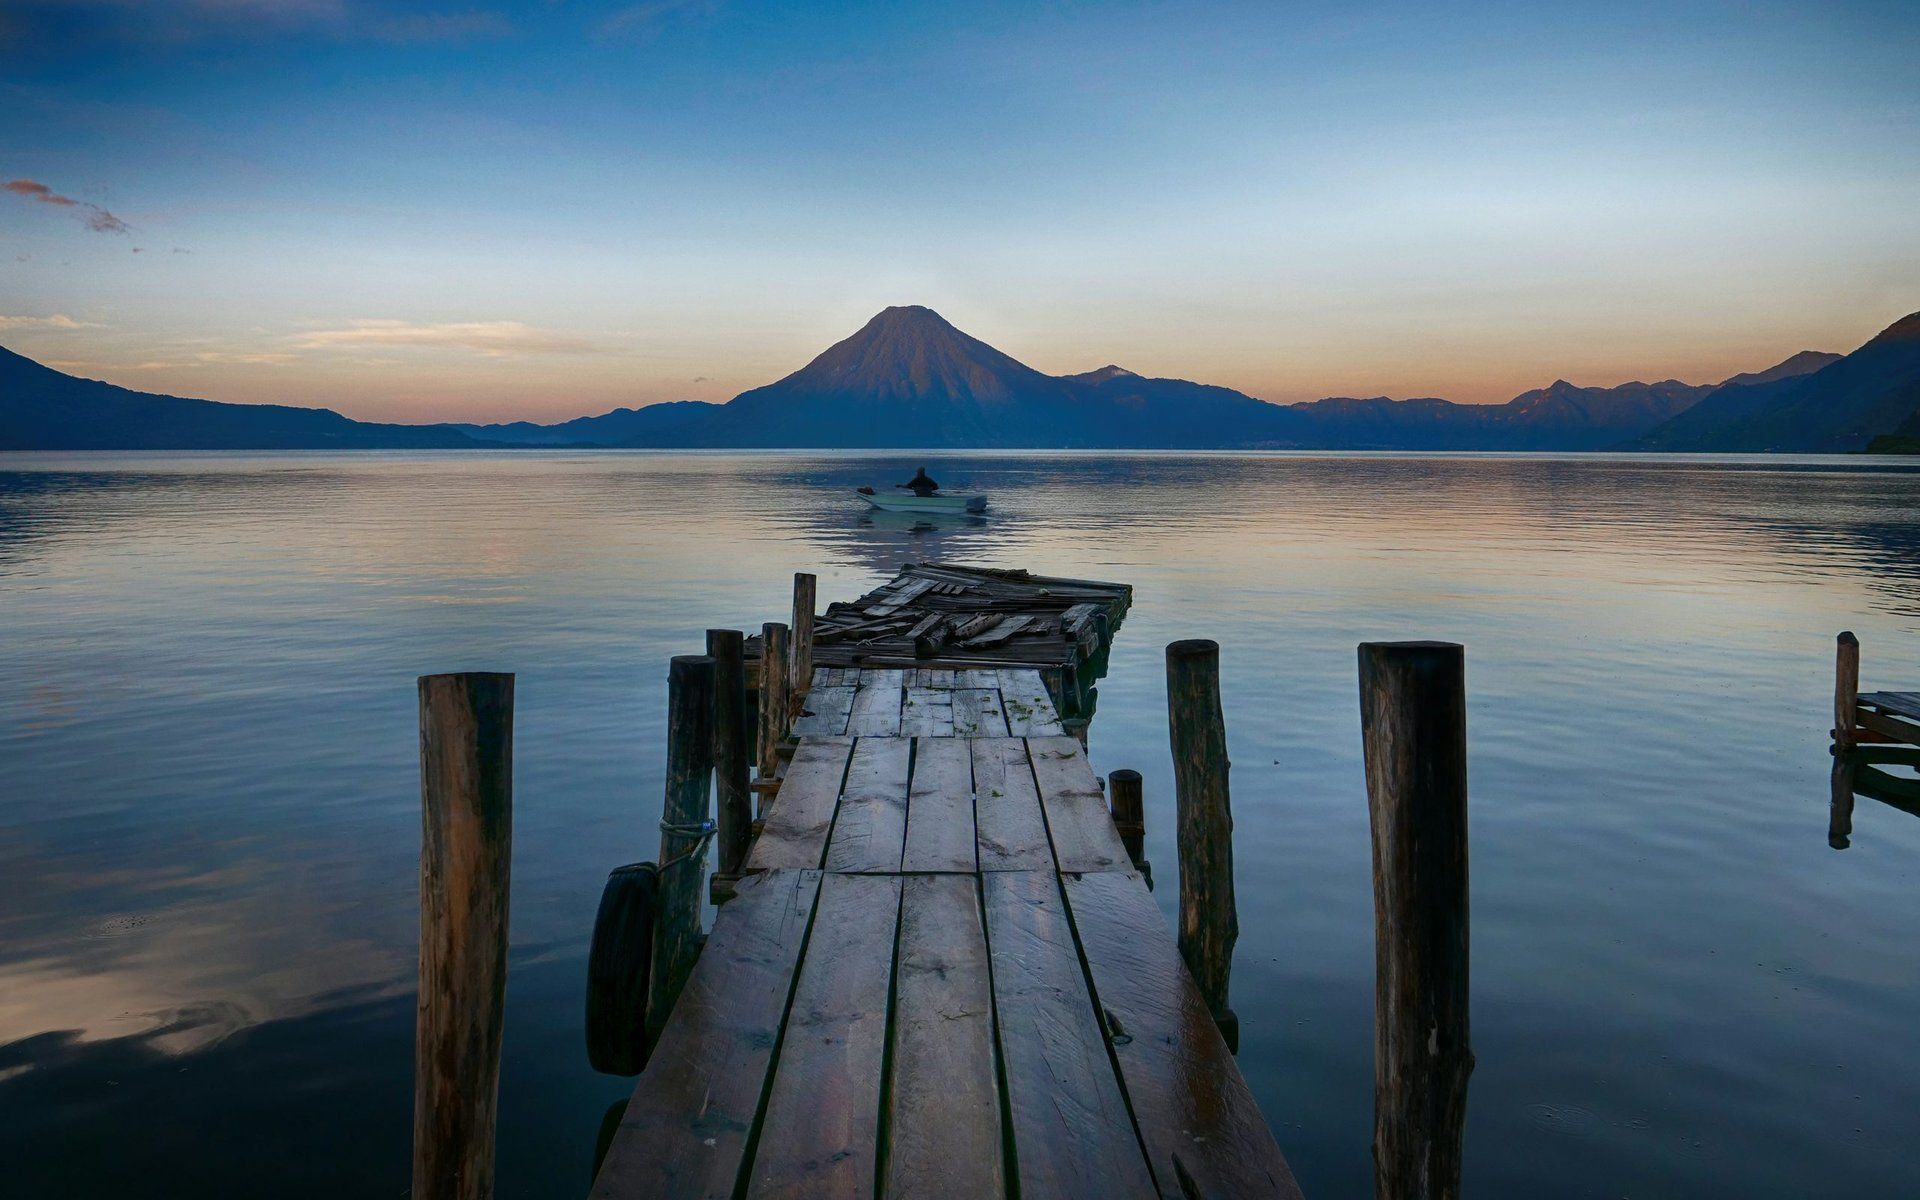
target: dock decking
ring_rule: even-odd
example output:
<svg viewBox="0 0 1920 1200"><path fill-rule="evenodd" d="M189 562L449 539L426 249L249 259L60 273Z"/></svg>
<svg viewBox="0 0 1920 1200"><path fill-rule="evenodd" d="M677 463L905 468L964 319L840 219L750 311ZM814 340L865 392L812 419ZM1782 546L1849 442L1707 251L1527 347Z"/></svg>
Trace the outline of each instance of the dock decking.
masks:
<svg viewBox="0 0 1920 1200"><path fill-rule="evenodd" d="M822 638L792 751L732 898L724 906L643 1072L594 1185L594 1197L1298 1197L1297 1186L1155 904L1123 845L1082 745L1065 728L1039 671L1015 662L953 666L833 662L856 644ZM1022 601L1089 603L1027 576ZM1064 618L1056 632L1033 631L1048 655L1066 644ZM905 597L896 600L964 596L927 587Z"/></svg>

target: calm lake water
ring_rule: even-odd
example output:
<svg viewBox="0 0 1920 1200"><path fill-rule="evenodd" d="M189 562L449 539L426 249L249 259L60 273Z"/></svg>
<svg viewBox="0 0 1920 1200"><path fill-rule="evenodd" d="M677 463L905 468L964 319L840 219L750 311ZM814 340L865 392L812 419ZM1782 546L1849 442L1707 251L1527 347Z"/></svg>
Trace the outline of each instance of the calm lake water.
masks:
<svg viewBox="0 0 1920 1200"><path fill-rule="evenodd" d="M396 1196L407 1191L418 840L415 675L471 668L519 672L514 893L499 1165L503 1197L582 1195L602 1112L631 1085L589 1071L581 1041L585 953L605 872L656 851L667 656L700 649L704 628L784 619L793 570L817 569L823 602L861 594L908 559L947 558L1134 583L1090 738L1095 768L1142 770L1163 909L1174 867L1162 648L1180 636L1219 639L1231 746L1242 930L1233 983L1245 1071L1310 1197L1370 1196L1372 920L1354 649L1362 639L1438 637L1467 645L1471 743L1474 1050L1466 1156L1469 1195L1584 1197L1896 1197L1920 1191L1920 819L1862 799L1850 850L1826 844L1833 634L1860 634L1867 686L1920 686L1920 470L1888 460L1183 455L926 457L937 479L993 493L991 516L932 528L863 512L846 490L906 477L904 456L452 454L0 455L0 1151L8 1196Z"/></svg>

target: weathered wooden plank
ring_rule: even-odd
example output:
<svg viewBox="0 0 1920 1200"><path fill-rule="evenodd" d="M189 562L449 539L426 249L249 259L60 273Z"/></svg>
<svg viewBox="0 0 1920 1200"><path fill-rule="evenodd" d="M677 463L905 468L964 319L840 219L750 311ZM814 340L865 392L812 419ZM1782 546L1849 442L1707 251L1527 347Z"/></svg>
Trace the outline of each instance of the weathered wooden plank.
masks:
<svg viewBox="0 0 1920 1200"><path fill-rule="evenodd" d="M1014 738L980 738L970 742L974 779L978 864L981 871L1025 870L1034 871L1053 869L1054 859L1025 740Z"/></svg>
<svg viewBox="0 0 1920 1200"><path fill-rule="evenodd" d="M911 619L890 615L885 615L836 626L816 637L816 646L829 639L835 642L858 641L869 639L880 632L904 629Z"/></svg>
<svg viewBox="0 0 1920 1200"><path fill-rule="evenodd" d="M819 871L782 871L743 879L716 919L714 929L637 1086L592 1189L594 1200L673 1200L733 1197L747 1141L754 1123L821 880Z"/></svg>
<svg viewBox="0 0 1920 1200"><path fill-rule="evenodd" d="M1887 712L1897 715L1920 720L1920 692L1890 691L1881 691L1861 694L1857 698L1857 703L1874 705Z"/></svg>
<svg viewBox="0 0 1920 1200"><path fill-rule="evenodd" d="M899 728L901 737L930 737L951 738L954 733L954 715L952 703L952 692L923 687L910 687L905 689Z"/></svg>
<svg viewBox="0 0 1920 1200"><path fill-rule="evenodd" d="M855 695L848 723L848 733L857 736L898 736L904 693L903 672L897 669L865 670Z"/></svg>
<svg viewBox="0 0 1920 1200"><path fill-rule="evenodd" d="M749 1197L872 1197L877 1173L878 1131L896 926L900 908L901 877L890 875L828 875L821 883L818 915L797 982L752 1169Z"/></svg>
<svg viewBox="0 0 1920 1200"><path fill-rule="evenodd" d="M805 698L802 713L793 723L791 733L795 737L842 734L846 732L852 706L857 689L851 686L817 683ZM816 679L826 674L826 670L816 671Z"/></svg>
<svg viewBox="0 0 1920 1200"><path fill-rule="evenodd" d="M995 688L957 687L950 693L954 735L958 737L1003 737L1009 733L999 691Z"/></svg>
<svg viewBox="0 0 1920 1200"><path fill-rule="evenodd" d="M1880 737L1899 743L1920 744L1920 723L1911 722L1889 713L1860 708L1856 712L1856 719L1860 727Z"/></svg>
<svg viewBox="0 0 1920 1200"><path fill-rule="evenodd" d="M999 671L1002 700L1005 707L1010 733L1016 736L1055 736L1064 732L1052 700L1038 671L1029 669L1007 668Z"/></svg>
<svg viewBox="0 0 1920 1200"><path fill-rule="evenodd" d="M1214 1020L1207 1001L1193 981L1141 877L1130 873L1108 872L1063 877L1065 893L1140 1134L1162 1195L1170 1200L1199 1196L1300 1197L1300 1190Z"/></svg>
<svg viewBox="0 0 1920 1200"><path fill-rule="evenodd" d="M955 688L985 688L996 689L1000 686L998 670L991 668L962 668L955 671Z"/></svg>
<svg viewBox="0 0 1920 1200"><path fill-rule="evenodd" d="M964 640L961 644L970 648L982 648L997 645L1008 640L1025 628L1035 618L1025 615L1016 614L1003 617L990 628Z"/></svg>
<svg viewBox="0 0 1920 1200"><path fill-rule="evenodd" d="M776 799L766 811L762 829L748 857L745 869L750 872L784 868L820 868L854 740L844 736L822 736L805 738L788 764Z"/></svg>
<svg viewBox="0 0 1920 1200"><path fill-rule="evenodd" d="M861 738L855 745L846 776L826 856L826 869L836 872L899 871L906 833L911 739L897 737Z"/></svg>
<svg viewBox="0 0 1920 1200"><path fill-rule="evenodd" d="M965 640L981 633L1001 620L1001 614L995 611L986 611L956 619L950 626L950 640Z"/></svg>
<svg viewBox="0 0 1920 1200"><path fill-rule="evenodd" d="M909 604L930 589L935 581L927 579L914 579L902 586L896 586L886 593L880 603L867 605L866 612L873 616L891 615Z"/></svg>
<svg viewBox="0 0 1920 1200"><path fill-rule="evenodd" d="M919 739L915 744L912 782L907 812L906 844L902 869L909 872L973 872L977 865L971 753L968 741L951 737Z"/></svg>
<svg viewBox="0 0 1920 1200"><path fill-rule="evenodd" d="M1032 764L1058 867L1063 872L1129 870L1132 865L1110 815L1083 748L1070 736L1028 738Z"/></svg>
<svg viewBox="0 0 1920 1200"><path fill-rule="evenodd" d="M1083 602L1071 606L1061 614L1060 623L1063 632L1077 640L1081 638L1083 630L1089 629L1097 613L1102 612L1102 606L1092 602Z"/></svg>
<svg viewBox="0 0 1920 1200"><path fill-rule="evenodd" d="M901 909L889 1113L889 1139L885 1193L892 1200L993 1200L1004 1195L1001 1112L993 1038L991 985L976 880L972 875L926 875L905 879Z"/></svg>
<svg viewBox="0 0 1920 1200"><path fill-rule="evenodd" d="M1021 1196L1144 1197L1156 1193L1108 1052L1105 1034L1098 1022L1055 875L1050 871L991 872L981 876L1009 1113Z"/></svg>

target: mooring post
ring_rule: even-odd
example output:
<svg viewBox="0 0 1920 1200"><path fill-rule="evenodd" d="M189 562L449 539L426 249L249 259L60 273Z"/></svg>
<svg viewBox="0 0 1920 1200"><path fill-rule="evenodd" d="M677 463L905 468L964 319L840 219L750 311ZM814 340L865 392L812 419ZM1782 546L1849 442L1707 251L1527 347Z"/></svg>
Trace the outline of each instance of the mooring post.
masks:
<svg viewBox="0 0 1920 1200"><path fill-rule="evenodd" d="M422 1200L490 1200L494 1190L495 1134L506 973L512 821L513 674L467 673L422 676L418 679L422 812L419 988L416 1013L415 1098L411 1195Z"/></svg>
<svg viewBox="0 0 1920 1200"><path fill-rule="evenodd" d="M706 635L707 654L715 661L714 754L718 852L716 870L720 876L737 877L748 850L753 812L749 778L753 753L749 740L742 632L736 630L712 629Z"/></svg>
<svg viewBox="0 0 1920 1200"><path fill-rule="evenodd" d="M658 1036L698 955L701 928L701 894L703 850L714 827L708 817L714 762L715 660L707 656L683 655L671 659L668 684L667 764L660 834L659 874L647 1016L649 1042Z"/></svg>
<svg viewBox="0 0 1920 1200"><path fill-rule="evenodd" d="M791 716L798 717L800 701L810 691L813 672L814 623L816 602L817 578L814 574L801 572L794 575L790 658Z"/></svg>
<svg viewBox="0 0 1920 1200"><path fill-rule="evenodd" d="M1459 1196L1467 1082L1474 1063L1469 1030L1469 922L1466 727L1463 647L1449 642L1361 643L1358 654L1362 736L1372 837L1376 933L1376 1039L1375 1194L1378 1200L1450 1200Z"/></svg>
<svg viewBox="0 0 1920 1200"><path fill-rule="evenodd" d="M1108 774L1108 796L1112 820L1133 865L1151 881L1150 867L1144 859L1144 811L1142 778L1139 772L1129 769L1119 769Z"/></svg>
<svg viewBox="0 0 1920 1200"><path fill-rule="evenodd" d="M1856 637L1851 631L1844 631L1837 635L1834 740L1842 751L1851 749L1857 742L1857 715L1860 647Z"/></svg>
<svg viewBox="0 0 1920 1200"><path fill-rule="evenodd" d="M789 694L789 628L784 623L764 623L760 675L758 748L759 779L772 780L778 768L778 749L790 726Z"/></svg>
<svg viewBox="0 0 1920 1200"><path fill-rule="evenodd" d="M1219 688L1219 646L1209 639L1172 642L1166 649L1170 734L1176 790L1179 893L1179 949L1230 1046L1237 1050L1238 1023L1229 1005L1229 975L1238 931L1233 874L1229 763Z"/></svg>

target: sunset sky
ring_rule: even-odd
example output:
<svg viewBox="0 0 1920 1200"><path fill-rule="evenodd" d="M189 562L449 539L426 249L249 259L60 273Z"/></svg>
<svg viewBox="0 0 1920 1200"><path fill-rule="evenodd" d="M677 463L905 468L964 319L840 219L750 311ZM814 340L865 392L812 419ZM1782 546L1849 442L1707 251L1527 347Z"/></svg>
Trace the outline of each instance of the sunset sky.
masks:
<svg viewBox="0 0 1920 1200"><path fill-rule="evenodd" d="M1064 374L1105 364L1228 385L1272 401L1381 394L1495 402L1562 376L1587 385L1669 377L1701 382L1764 367L1798 349L1849 350L1920 303L1920 12L1907 2L1595 5L1083 4L774 6L720 1L408 5L370 0L8 0L0 16L0 344L70 372L175 395L326 405L375 420L558 419L624 405L731 395L789 372L888 304L921 304L1038 369Z"/></svg>

